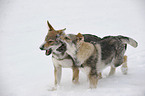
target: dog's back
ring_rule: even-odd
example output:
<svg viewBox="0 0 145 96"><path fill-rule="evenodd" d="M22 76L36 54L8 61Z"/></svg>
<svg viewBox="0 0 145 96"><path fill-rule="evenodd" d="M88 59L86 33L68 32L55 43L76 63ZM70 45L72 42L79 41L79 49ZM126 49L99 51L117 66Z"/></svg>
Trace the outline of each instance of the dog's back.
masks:
<svg viewBox="0 0 145 96"><path fill-rule="evenodd" d="M101 38L95 35L89 34L82 34L84 37L84 41L87 42L98 42L102 39Z"/></svg>
<svg viewBox="0 0 145 96"><path fill-rule="evenodd" d="M123 36L119 36L121 35L117 36L107 36L103 38L102 39L100 42L102 53L101 51L102 56L102 60L105 61L103 62L107 64L112 62L113 59L115 59L114 64L115 62L115 67L121 66L119 65L123 63L123 60L124 54L127 48L127 44L129 44L134 47L137 47L137 42L131 38Z"/></svg>

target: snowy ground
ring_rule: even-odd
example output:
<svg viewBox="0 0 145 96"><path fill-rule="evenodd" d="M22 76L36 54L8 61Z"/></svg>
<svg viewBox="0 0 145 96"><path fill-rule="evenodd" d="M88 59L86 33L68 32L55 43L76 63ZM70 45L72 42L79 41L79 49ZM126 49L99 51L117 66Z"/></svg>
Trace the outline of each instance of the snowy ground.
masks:
<svg viewBox="0 0 145 96"><path fill-rule="evenodd" d="M143 0L0 0L0 96L69 96L133 96L145 96L145 39L144 41L145 33L145 1ZM128 57L128 62L129 70L128 75L123 75L119 67L115 75L111 77L107 77L109 69L104 70L103 79L99 80L98 84L98 88L92 90L88 89L88 85L86 77L81 71L80 76L80 84L76 86L72 84L71 80L72 76L72 72L71 69L63 69L63 75L61 85L57 91L48 91L49 87L53 86L54 79L53 70L53 66L51 56L48 57L44 55L44 52L40 51L39 47L43 41L47 33L47 29L46 20L49 20L50 22L56 29L67 28L66 33L72 33L77 34L78 32L85 33L89 33L94 34L101 37L108 35L123 35L131 37L135 39L140 44L136 49L130 46L129 45L126 54Z"/></svg>

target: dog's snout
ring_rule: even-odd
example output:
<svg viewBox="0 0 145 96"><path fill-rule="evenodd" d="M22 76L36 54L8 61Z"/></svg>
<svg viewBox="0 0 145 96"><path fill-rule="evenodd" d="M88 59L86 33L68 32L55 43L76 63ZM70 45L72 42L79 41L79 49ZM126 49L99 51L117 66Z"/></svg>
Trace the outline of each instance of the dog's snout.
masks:
<svg viewBox="0 0 145 96"><path fill-rule="evenodd" d="M42 45L41 47L40 45L40 50L44 50L44 45Z"/></svg>

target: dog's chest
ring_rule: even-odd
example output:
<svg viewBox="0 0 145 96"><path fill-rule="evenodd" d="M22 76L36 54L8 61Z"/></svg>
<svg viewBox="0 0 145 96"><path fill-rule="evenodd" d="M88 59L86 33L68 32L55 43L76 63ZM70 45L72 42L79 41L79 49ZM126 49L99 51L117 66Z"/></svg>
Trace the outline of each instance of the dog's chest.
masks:
<svg viewBox="0 0 145 96"><path fill-rule="evenodd" d="M55 58L52 58L52 59L54 66L59 67L60 66L65 68L69 68L73 66L73 64L72 59L63 59L59 60Z"/></svg>

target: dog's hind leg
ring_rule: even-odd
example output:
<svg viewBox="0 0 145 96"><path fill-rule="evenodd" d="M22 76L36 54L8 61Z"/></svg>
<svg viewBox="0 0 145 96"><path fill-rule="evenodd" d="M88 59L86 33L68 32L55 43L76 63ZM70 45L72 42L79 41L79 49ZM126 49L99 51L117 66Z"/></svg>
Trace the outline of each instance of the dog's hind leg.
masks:
<svg viewBox="0 0 145 96"><path fill-rule="evenodd" d="M62 71L62 68L60 67L54 67L54 71L55 79L55 86L59 85L60 83Z"/></svg>
<svg viewBox="0 0 145 96"><path fill-rule="evenodd" d="M118 67L123 64L124 60L124 59L122 55L119 55L119 56L115 58L114 62L111 66L110 73L109 71L109 76L114 75L116 70L116 67Z"/></svg>
<svg viewBox="0 0 145 96"><path fill-rule="evenodd" d="M127 60L127 56L124 56L124 60L121 67L121 70L124 75L126 75L128 71Z"/></svg>
<svg viewBox="0 0 145 96"><path fill-rule="evenodd" d="M79 79L79 68L75 67L72 68L73 72L73 76L72 81L74 84L77 84Z"/></svg>
<svg viewBox="0 0 145 96"><path fill-rule="evenodd" d="M111 76L115 74L116 68L113 66L112 65L109 73L109 76Z"/></svg>
<svg viewBox="0 0 145 96"><path fill-rule="evenodd" d="M102 73L100 71L98 74L98 79L102 79Z"/></svg>

